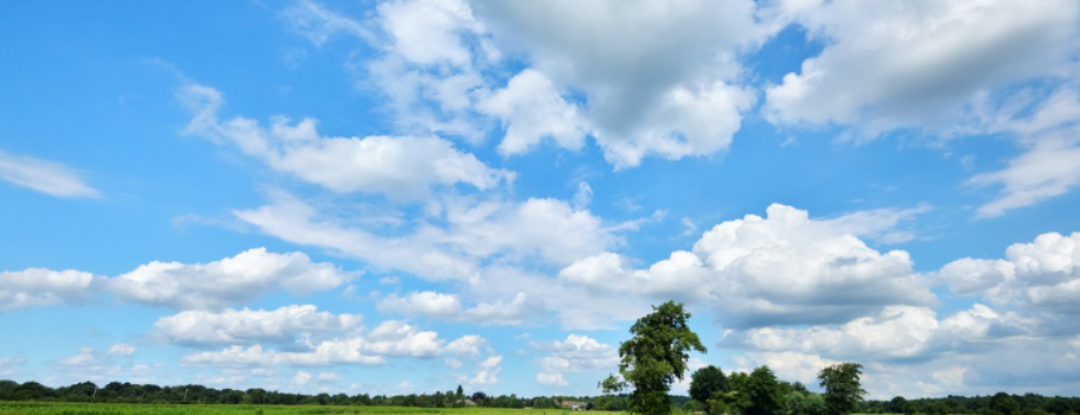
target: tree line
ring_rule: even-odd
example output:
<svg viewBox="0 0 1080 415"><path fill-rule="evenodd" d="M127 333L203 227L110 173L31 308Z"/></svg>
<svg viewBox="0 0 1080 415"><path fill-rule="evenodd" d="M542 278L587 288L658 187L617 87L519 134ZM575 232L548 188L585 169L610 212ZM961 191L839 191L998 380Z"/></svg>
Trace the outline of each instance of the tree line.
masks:
<svg viewBox="0 0 1080 415"><path fill-rule="evenodd" d="M321 393L313 394L287 393L256 388L241 390L227 388L219 389L196 384L168 386L111 382L101 387L90 381L54 388L33 381L22 383L0 379L0 401L34 401L179 404L186 403L215 404L321 405L390 406L433 408L446 408L470 406L505 408L557 408L562 397L545 397L523 398L513 395L489 396L482 391L466 395L460 385L454 390L430 394L386 395L371 395L364 393L354 395Z"/></svg>
<svg viewBox="0 0 1080 415"><path fill-rule="evenodd" d="M994 395L967 397L950 395L942 398L928 398L907 400L900 395L890 400L872 400L864 403L862 412L874 414L883 413L914 415L918 414L931 415L957 414L964 415L970 414L985 415L1077 415L1080 411L1080 397L1044 396L1032 393L1017 395L1000 392Z"/></svg>

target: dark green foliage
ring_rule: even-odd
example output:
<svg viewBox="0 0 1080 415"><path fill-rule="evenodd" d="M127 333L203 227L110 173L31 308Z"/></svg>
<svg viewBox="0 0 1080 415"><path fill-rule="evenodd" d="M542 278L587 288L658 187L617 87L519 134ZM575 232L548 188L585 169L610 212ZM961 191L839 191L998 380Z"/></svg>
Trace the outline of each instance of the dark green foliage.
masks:
<svg viewBox="0 0 1080 415"><path fill-rule="evenodd" d="M1000 413L1004 415L1017 415L1020 411L1020 406L1014 398L1005 392L999 392L992 397L989 405L989 409Z"/></svg>
<svg viewBox="0 0 1080 415"><path fill-rule="evenodd" d="M897 414L906 413L907 400L901 396L895 397L885 405L885 409L887 412Z"/></svg>
<svg viewBox="0 0 1080 415"><path fill-rule="evenodd" d="M708 400L717 392L722 393L728 392L730 388L726 377L721 369L711 365L706 367L699 369L693 373L689 390L689 394L691 398L703 404L707 404Z"/></svg>
<svg viewBox="0 0 1080 415"><path fill-rule="evenodd" d="M739 391L740 395L745 395L746 399L746 405L742 410L743 415L775 415L779 414L782 407L782 397L780 385L774 373L767 366L763 366L754 370L749 376L745 385L745 389Z"/></svg>
<svg viewBox="0 0 1080 415"><path fill-rule="evenodd" d="M826 389L824 396L830 415L847 415L852 413L857 409L859 404L867 393L861 386L861 365L854 363L842 363L824 368L819 374L820 386Z"/></svg>
<svg viewBox="0 0 1080 415"><path fill-rule="evenodd" d="M690 330L687 323L692 314L685 311L683 305L669 301L659 306L653 306L654 311L638 320L629 330L633 337L620 345L619 351L621 359L619 366L620 373L625 382L611 376L600 383L605 393L620 391L632 385L633 389L630 401L630 410L635 413L650 415L663 415L670 414L672 410L671 403L668 393L671 383L677 380L682 380L686 370L690 349L702 352L707 351L696 334Z"/></svg>

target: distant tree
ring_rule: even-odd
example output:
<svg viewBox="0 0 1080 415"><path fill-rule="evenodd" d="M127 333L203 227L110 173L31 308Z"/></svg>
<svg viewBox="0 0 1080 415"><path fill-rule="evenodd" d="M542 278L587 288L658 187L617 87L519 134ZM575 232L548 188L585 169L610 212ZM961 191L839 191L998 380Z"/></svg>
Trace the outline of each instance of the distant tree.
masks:
<svg viewBox="0 0 1080 415"><path fill-rule="evenodd" d="M703 404L707 404L707 401L717 392L727 392L730 388L726 377L721 369L711 365L706 367L699 369L692 374L689 390L690 397Z"/></svg>
<svg viewBox="0 0 1080 415"><path fill-rule="evenodd" d="M787 415L806 415L806 397L804 394L797 392L793 392L784 396L782 411L782 414Z"/></svg>
<svg viewBox="0 0 1080 415"><path fill-rule="evenodd" d="M708 402L706 410L709 415L723 415L729 413L730 409L727 403L719 396L717 396L712 399L708 400Z"/></svg>
<svg viewBox="0 0 1080 415"><path fill-rule="evenodd" d="M951 412L949 406L945 403L941 401L937 401L930 405L929 406L926 411L926 414L931 415L947 415Z"/></svg>
<svg viewBox="0 0 1080 415"><path fill-rule="evenodd" d="M483 392L482 391L478 391L474 393L473 393L471 397L472 401L478 405L482 405L487 399L487 395Z"/></svg>
<svg viewBox="0 0 1080 415"><path fill-rule="evenodd" d="M1046 406L1046 411L1058 415L1063 415L1071 411L1071 407L1067 399L1060 397L1055 397L1049 401Z"/></svg>
<svg viewBox="0 0 1080 415"><path fill-rule="evenodd" d="M819 375L820 384L825 390L824 396L830 415L847 415L854 412L867 393L861 386L862 365L854 363L841 363L823 369Z"/></svg>
<svg viewBox="0 0 1080 415"><path fill-rule="evenodd" d="M633 337L620 345L619 353L621 358L619 369L623 380L619 380L613 375L600 383L606 394L622 390L632 385L630 408L631 412L649 415L666 415L672 413L671 403L668 393L671 383L677 380L683 380L691 350L706 352L697 334L690 330L688 323L691 314L685 311L683 305L670 301L658 306L653 306L654 311L638 320L630 329Z"/></svg>
<svg viewBox="0 0 1080 415"><path fill-rule="evenodd" d="M991 411L995 411L1005 415L1017 415L1020 411L1020 406L1012 396L1004 392L999 392L992 397L990 401L989 408Z"/></svg>
<svg viewBox="0 0 1080 415"><path fill-rule="evenodd" d="M885 405L885 410L890 413L897 414L901 414L905 413L907 401L904 397L900 396L896 396Z"/></svg>
<svg viewBox="0 0 1080 415"><path fill-rule="evenodd" d="M773 371L766 366L762 366L754 370L749 376L744 390L739 392L745 394L747 399L746 406L743 410L743 415L776 415L780 413L782 406L782 397L780 385Z"/></svg>

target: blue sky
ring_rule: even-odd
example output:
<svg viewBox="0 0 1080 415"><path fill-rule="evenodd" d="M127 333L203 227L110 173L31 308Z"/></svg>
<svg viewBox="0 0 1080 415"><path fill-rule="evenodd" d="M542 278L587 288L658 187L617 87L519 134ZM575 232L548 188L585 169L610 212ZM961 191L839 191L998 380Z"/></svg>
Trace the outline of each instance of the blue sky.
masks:
<svg viewBox="0 0 1080 415"><path fill-rule="evenodd" d="M685 302L709 351L691 362L741 371L768 364L784 379L811 384L819 368L840 360L864 363L872 397L1019 392L1074 393L1080 380L1080 214L1079 7L1073 2L907 2L892 4L841 1L597 2L510 3L404 0L387 2L185 2L176 4L41 2L8 5L0 20L0 233L0 377L55 385L92 380L396 394L466 389L521 395L596 395L596 381L616 369L618 341L649 306L671 299Z"/></svg>

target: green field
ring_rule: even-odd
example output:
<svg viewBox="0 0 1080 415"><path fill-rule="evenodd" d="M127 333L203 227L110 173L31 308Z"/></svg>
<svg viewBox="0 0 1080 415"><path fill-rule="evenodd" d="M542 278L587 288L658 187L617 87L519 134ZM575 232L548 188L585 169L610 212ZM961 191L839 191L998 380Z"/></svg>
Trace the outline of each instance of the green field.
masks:
<svg viewBox="0 0 1080 415"><path fill-rule="evenodd" d="M456 408L424 408L369 406L285 406L263 405L179 405L87 403L10 402L0 402L0 415L192 415L199 414L222 415L300 415L304 414L317 415L346 414L375 415L532 415L568 415L571 411L553 409ZM590 411L591 414L601 414L618 415L623 413L613 412Z"/></svg>

